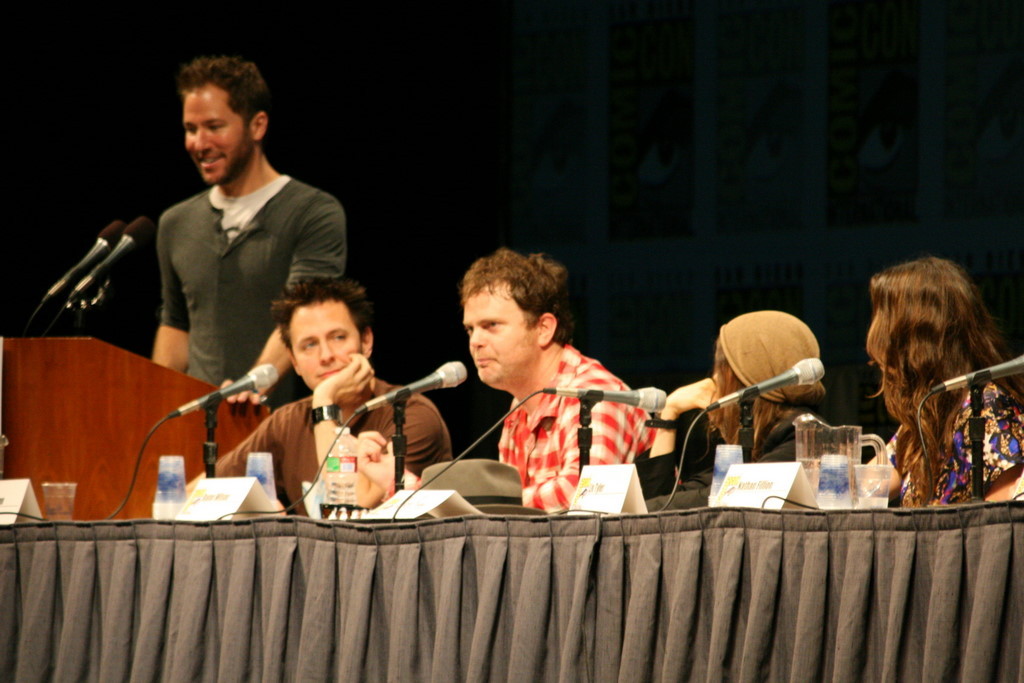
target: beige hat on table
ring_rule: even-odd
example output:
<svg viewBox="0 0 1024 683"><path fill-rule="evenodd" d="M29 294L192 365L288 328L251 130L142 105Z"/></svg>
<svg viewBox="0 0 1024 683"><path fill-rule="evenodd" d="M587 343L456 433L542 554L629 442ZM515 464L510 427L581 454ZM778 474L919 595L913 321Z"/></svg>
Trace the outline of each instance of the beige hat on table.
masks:
<svg viewBox="0 0 1024 683"><path fill-rule="evenodd" d="M524 506L522 502L522 485L518 470L512 466L488 459L469 459L456 462L435 481L429 481L436 475L451 464L450 462L436 463L424 469L422 473L423 488L434 489L453 489L475 507L486 514L507 515L511 514L542 515L547 514L542 510Z"/></svg>

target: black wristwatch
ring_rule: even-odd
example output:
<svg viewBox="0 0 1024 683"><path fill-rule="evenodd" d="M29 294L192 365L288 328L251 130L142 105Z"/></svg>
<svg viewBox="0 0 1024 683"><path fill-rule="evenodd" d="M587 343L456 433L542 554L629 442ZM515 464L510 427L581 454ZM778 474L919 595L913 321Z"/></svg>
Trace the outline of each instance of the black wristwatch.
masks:
<svg viewBox="0 0 1024 683"><path fill-rule="evenodd" d="M678 429L676 420L666 420L658 418L652 418L645 421L644 425L650 428L672 430Z"/></svg>
<svg viewBox="0 0 1024 683"><path fill-rule="evenodd" d="M340 413L339 407L335 404L331 404L324 406L318 407L311 410L312 423L314 426L324 421L330 420L339 423Z"/></svg>

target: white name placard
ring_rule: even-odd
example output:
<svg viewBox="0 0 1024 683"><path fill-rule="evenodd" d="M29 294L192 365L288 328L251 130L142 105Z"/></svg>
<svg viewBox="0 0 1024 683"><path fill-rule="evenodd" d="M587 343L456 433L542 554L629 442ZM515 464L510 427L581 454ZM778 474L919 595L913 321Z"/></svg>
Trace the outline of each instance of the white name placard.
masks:
<svg viewBox="0 0 1024 683"><path fill-rule="evenodd" d="M469 503L456 490L423 489L418 491L406 490L400 491L376 508L362 515L363 520L417 519L423 515L437 518L476 514L482 514L479 510Z"/></svg>
<svg viewBox="0 0 1024 683"><path fill-rule="evenodd" d="M1018 479L1012 495L1011 494L1011 499L1015 500L1019 500L1020 496L1024 495L1024 474L1018 478Z"/></svg>
<svg viewBox="0 0 1024 683"><path fill-rule="evenodd" d="M801 463L771 463L735 464L730 467L724 479L716 500L715 506L738 507L748 507L768 509L802 509L801 505L807 506L817 509L817 502L811 490Z"/></svg>
<svg viewBox="0 0 1024 683"><path fill-rule="evenodd" d="M592 511L616 514L623 513L647 513L647 509L634 464L622 465L588 465L583 468L577 487L570 505L570 510L582 512Z"/></svg>
<svg viewBox="0 0 1024 683"><path fill-rule="evenodd" d="M258 479L254 477L204 479L199 482L175 519L179 521L209 521L221 519L232 519L253 516L276 514L276 504L270 501Z"/></svg>
<svg viewBox="0 0 1024 683"><path fill-rule="evenodd" d="M31 515L40 519L42 516L30 479L11 479L9 480L0 480L0 518L0 524L9 524L39 521L22 515Z"/></svg>

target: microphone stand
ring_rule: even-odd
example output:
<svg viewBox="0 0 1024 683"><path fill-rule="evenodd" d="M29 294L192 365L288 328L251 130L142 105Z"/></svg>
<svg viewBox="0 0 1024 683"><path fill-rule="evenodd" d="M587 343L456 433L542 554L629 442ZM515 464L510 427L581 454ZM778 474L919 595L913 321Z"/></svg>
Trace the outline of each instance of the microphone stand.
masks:
<svg viewBox="0 0 1024 683"><path fill-rule="evenodd" d="M215 478L215 467L218 455L218 446L215 440L215 433L217 425L217 411L220 401L209 401L204 408L206 414L205 423L207 435L203 447L203 457L204 459L206 478Z"/></svg>
<svg viewBox="0 0 1024 683"><path fill-rule="evenodd" d="M95 295L91 299L81 296L73 298L69 298L64 307L74 312L74 318L73 327L76 333L82 333L85 329L85 314L94 310L101 310L107 303L108 295L113 289L109 276L98 288Z"/></svg>
<svg viewBox="0 0 1024 683"><path fill-rule="evenodd" d="M393 404L393 421L395 430L392 436L392 450L395 460L395 492L404 490L404 465L407 448L406 438L404 431L406 403L409 396L396 398Z"/></svg>
<svg viewBox="0 0 1024 683"><path fill-rule="evenodd" d="M984 455L985 419L982 414L983 408L983 383L973 383L970 388L970 401L972 414L969 420L969 434L971 441L971 462L972 500L981 503L984 499ZM929 483L934 489L934 482Z"/></svg>
<svg viewBox="0 0 1024 683"><path fill-rule="evenodd" d="M740 426L738 438L742 449L743 462L748 463L752 462L752 454L754 443L754 437L752 407L754 399L744 399L740 401Z"/></svg>
<svg viewBox="0 0 1024 683"><path fill-rule="evenodd" d="M577 431L578 437L579 459L579 469L581 474L583 468L589 465L590 452L592 444L592 430L591 426L592 420L591 412L596 401L584 397L579 399L580 407L579 426Z"/></svg>

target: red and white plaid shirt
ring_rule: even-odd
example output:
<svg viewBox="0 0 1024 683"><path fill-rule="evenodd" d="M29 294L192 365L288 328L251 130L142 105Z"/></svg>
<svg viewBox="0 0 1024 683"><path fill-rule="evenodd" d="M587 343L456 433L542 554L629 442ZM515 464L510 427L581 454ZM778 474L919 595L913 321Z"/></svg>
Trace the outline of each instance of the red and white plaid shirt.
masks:
<svg viewBox="0 0 1024 683"><path fill-rule="evenodd" d="M542 394L539 406L532 414L521 408L506 419L499 444L500 461L518 468L522 480L524 505L554 512L567 509L579 479L579 450L577 440L579 421L579 399ZM644 410L623 404L604 401L595 404L591 412L593 437L589 460L592 465L630 463L635 455L650 447L655 434L643 425L648 416ZM557 373L549 385L556 387L589 388L604 390L629 390L627 386L597 361L584 356L568 344L563 350Z"/></svg>

